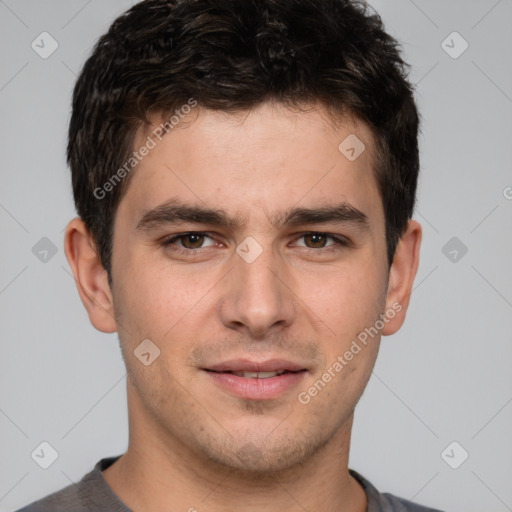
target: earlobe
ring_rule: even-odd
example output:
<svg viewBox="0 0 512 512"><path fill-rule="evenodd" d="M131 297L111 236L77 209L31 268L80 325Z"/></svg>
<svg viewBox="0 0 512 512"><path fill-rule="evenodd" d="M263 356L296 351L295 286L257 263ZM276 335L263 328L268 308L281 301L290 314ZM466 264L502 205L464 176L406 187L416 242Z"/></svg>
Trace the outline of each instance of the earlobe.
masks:
<svg viewBox="0 0 512 512"><path fill-rule="evenodd" d="M108 333L116 332L117 328L114 316L113 300L106 272L101 263L96 250L96 246L90 233L81 219L75 218L69 222L66 228L64 240L64 248L67 259L72 271L81 300L87 311L90 321L94 327L100 331Z"/></svg>
<svg viewBox="0 0 512 512"><path fill-rule="evenodd" d="M422 232L420 224L417 221L411 220L407 223L407 227L397 245L392 265L390 270L388 282L388 288L386 300L386 315L388 319L382 331L382 335L391 335L398 331L404 322L410 298L412 287L419 263L419 251L421 242Z"/></svg>

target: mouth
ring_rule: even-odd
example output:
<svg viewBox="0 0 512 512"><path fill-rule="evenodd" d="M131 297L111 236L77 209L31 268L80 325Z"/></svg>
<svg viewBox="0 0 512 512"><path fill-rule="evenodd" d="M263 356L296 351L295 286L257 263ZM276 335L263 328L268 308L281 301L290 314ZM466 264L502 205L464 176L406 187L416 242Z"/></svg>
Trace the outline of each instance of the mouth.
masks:
<svg viewBox="0 0 512 512"><path fill-rule="evenodd" d="M223 363L203 369L208 378L221 390L237 397L252 400L267 400L277 398L299 385L309 370L298 364L282 360L270 360L263 362L257 362L245 360L237 360Z"/></svg>
<svg viewBox="0 0 512 512"><path fill-rule="evenodd" d="M298 373L298 371L279 370L279 371L254 372L248 371L226 371L222 372L211 370L206 369L206 371L212 371L216 373L222 373L231 374L240 377L251 379L266 379L271 378L282 375L286 373ZM302 371L307 371L305 370L299 370Z"/></svg>

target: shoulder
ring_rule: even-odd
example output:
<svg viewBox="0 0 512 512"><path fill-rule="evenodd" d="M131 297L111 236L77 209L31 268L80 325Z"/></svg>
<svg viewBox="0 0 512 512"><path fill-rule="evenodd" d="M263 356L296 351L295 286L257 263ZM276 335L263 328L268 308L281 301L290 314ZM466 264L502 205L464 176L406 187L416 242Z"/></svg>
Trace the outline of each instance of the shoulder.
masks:
<svg viewBox="0 0 512 512"><path fill-rule="evenodd" d="M64 488L26 506L15 512L99 512L103 510L109 510L109 512L131 512L114 494L103 479L101 471L109 466L121 456L119 456L102 459L96 464L93 470L86 474L78 483L74 483Z"/></svg>
<svg viewBox="0 0 512 512"><path fill-rule="evenodd" d="M26 506L16 512L87 512L90 510L80 497L77 485L72 484L64 488Z"/></svg>
<svg viewBox="0 0 512 512"><path fill-rule="evenodd" d="M439 510L427 507L388 493L381 493L366 479L354 470L349 470L350 474L356 479L363 488L366 494L368 503L367 512L443 512Z"/></svg>
<svg viewBox="0 0 512 512"><path fill-rule="evenodd" d="M390 511L397 512L443 512L439 510L427 507L393 495L388 493L380 493L381 504L381 508L382 512L392 512Z"/></svg>

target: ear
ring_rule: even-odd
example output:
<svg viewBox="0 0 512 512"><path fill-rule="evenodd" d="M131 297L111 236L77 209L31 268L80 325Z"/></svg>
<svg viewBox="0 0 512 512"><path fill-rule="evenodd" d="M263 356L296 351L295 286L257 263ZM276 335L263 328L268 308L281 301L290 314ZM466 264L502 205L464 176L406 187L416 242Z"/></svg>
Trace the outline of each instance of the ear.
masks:
<svg viewBox="0 0 512 512"><path fill-rule="evenodd" d="M388 281L388 288L386 300L386 315L388 319L382 331L382 335L391 335L398 331L404 322L412 290L412 286L415 278L419 263L419 251L421 242L422 232L420 224L413 220L409 220L406 229L398 242L389 274Z"/></svg>
<svg viewBox="0 0 512 512"><path fill-rule="evenodd" d="M66 228L64 243L65 254L73 274L81 300L87 311L91 323L97 330L107 333L117 332L117 328L114 316L113 301L106 271L103 267L98 256L94 240L82 220L75 218L69 222Z"/></svg>

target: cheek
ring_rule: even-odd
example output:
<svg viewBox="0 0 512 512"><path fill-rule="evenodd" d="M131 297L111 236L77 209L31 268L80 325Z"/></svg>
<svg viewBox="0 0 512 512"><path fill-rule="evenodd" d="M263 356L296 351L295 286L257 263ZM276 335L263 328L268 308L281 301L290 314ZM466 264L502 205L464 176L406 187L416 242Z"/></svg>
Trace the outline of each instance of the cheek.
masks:
<svg viewBox="0 0 512 512"><path fill-rule="evenodd" d="M373 261L367 265L363 263L352 264L337 268L333 266L326 267L324 271L309 276L302 286L302 297L307 297L307 305L322 318L331 325L336 334L343 337L350 333L353 326L365 327L368 321L373 322L384 306L385 302L386 281L383 277L383 272Z"/></svg>
<svg viewBox="0 0 512 512"><path fill-rule="evenodd" d="M134 326L138 325L146 328L150 327L154 335L162 336L197 304L208 290L208 279L205 279L205 273L196 270L192 272L183 266L173 265L162 258L157 259L145 256L125 261L125 276L131 276L122 280L120 294L123 304L123 310L130 313L129 321Z"/></svg>
<svg viewBox="0 0 512 512"><path fill-rule="evenodd" d="M182 379L188 378L189 369L184 363L191 350L205 338L205 330L207 323L211 324L212 316L216 312L211 303L216 295L212 289L219 276L210 276L208 272L186 270L182 265L171 268L169 263L159 263L152 266L134 261L127 269L126 275L131 277L123 281L115 301L116 307L116 316L125 328L123 334L119 333L124 354L138 369L138 362L133 359L133 352L142 341L149 338L160 350L159 358L150 366L165 372L159 377L164 381L168 381L169 377L164 370ZM137 273L136 268L145 269Z"/></svg>
<svg viewBox="0 0 512 512"><path fill-rule="evenodd" d="M378 353L381 334L372 329L385 307L385 282L382 271L373 260L373 265L353 265L337 271L330 270L328 285L322 285L312 278L304 288L304 294L309 288L309 293L307 302L318 315L321 322L329 328L325 331L326 335L319 338L321 349L324 355L325 368L320 369L315 377L315 383L326 373L325 380L329 380L324 389L319 382L322 398L316 401L317 405L328 402L344 410L357 402L369 378Z"/></svg>

